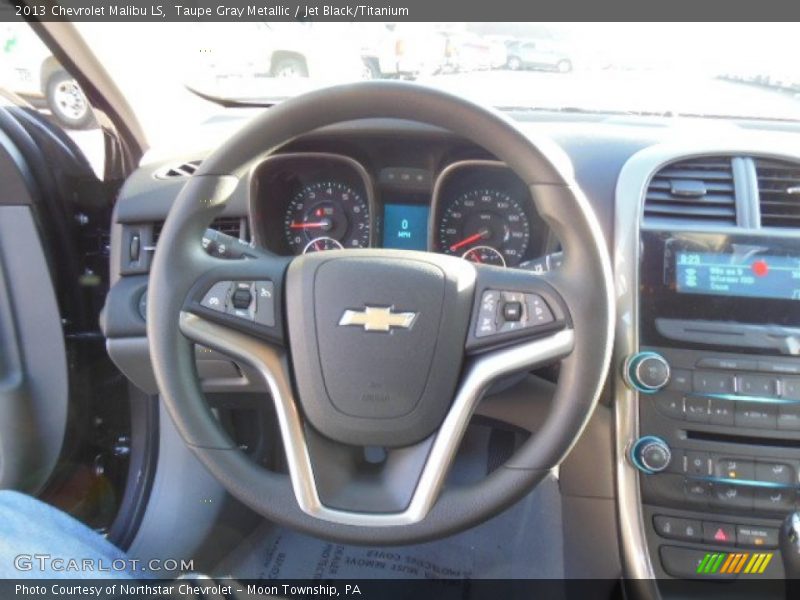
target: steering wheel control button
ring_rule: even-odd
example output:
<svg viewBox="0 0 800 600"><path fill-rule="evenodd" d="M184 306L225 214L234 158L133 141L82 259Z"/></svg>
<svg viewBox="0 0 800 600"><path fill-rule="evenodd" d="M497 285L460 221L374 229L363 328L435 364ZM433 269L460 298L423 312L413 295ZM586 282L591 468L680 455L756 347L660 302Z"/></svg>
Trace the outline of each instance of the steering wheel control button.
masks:
<svg viewBox="0 0 800 600"><path fill-rule="evenodd" d="M254 290L254 284L251 282L234 282L233 289L227 309L228 314L251 321L255 321L255 307L253 302Z"/></svg>
<svg viewBox="0 0 800 600"><path fill-rule="evenodd" d="M226 312L229 292L232 285L232 281L222 281L214 284L205 295L201 302L201 306L220 312Z"/></svg>
<svg viewBox="0 0 800 600"><path fill-rule="evenodd" d="M256 307L255 310L255 323L273 328L275 325L274 283L271 281L256 281L254 286Z"/></svg>
<svg viewBox="0 0 800 600"><path fill-rule="evenodd" d="M514 322L522 320L522 302L506 302L503 306L503 319L508 322Z"/></svg>
<svg viewBox="0 0 800 600"><path fill-rule="evenodd" d="M528 329L552 323L555 319L551 310L542 297L536 294L517 292L493 290L487 290L482 293L475 334L479 338L504 333Z"/></svg>
<svg viewBox="0 0 800 600"><path fill-rule="evenodd" d="M624 378L630 387L644 393L654 393L666 386L670 380L670 367L666 360L660 355L653 352L641 352L628 357L624 369Z"/></svg>
<svg viewBox="0 0 800 600"><path fill-rule="evenodd" d="M249 308L252 302L253 298L249 288L244 289L238 288L233 293L231 302L234 308L239 309L245 309Z"/></svg>
<svg viewBox="0 0 800 600"><path fill-rule="evenodd" d="M671 459L671 452L669 447L664 440L655 436L645 436L638 439L631 448L630 457L633 465L641 471L647 474L651 474L658 473L665 470L669 466Z"/></svg>

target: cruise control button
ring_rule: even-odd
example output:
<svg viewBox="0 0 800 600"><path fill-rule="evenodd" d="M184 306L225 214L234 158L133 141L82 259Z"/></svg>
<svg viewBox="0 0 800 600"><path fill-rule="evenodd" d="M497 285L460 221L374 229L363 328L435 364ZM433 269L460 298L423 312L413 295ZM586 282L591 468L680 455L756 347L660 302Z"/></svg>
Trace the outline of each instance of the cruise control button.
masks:
<svg viewBox="0 0 800 600"><path fill-rule="evenodd" d="M229 281L222 281L214 284L205 295L201 301L201 305L212 310L221 312L225 312L226 308L228 293L233 283Z"/></svg>
<svg viewBox="0 0 800 600"><path fill-rule="evenodd" d="M721 545L734 545L736 542L736 530L734 525L722 523L703 521L702 525L703 531L703 542Z"/></svg>
<svg viewBox="0 0 800 600"><path fill-rule="evenodd" d="M735 389L734 384L735 380L733 374L718 373L702 371L695 371L693 378L693 390L700 393L712 393L716 394L725 393L732 393Z"/></svg>
<svg viewBox="0 0 800 600"><path fill-rule="evenodd" d="M660 515L656 515L653 519L654 527L659 536L667 538L689 541L700 541L702 538L702 526L700 520L687 519Z"/></svg>
<svg viewBox="0 0 800 600"><path fill-rule="evenodd" d="M271 327L275 327L274 292L274 283L271 281L256 281L254 285L256 306L255 313L255 322L259 324Z"/></svg>
<svg viewBox="0 0 800 600"><path fill-rule="evenodd" d="M794 469L789 465L782 463L764 463L756 462L755 477L756 481L787 485L793 485L795 481Z"/></svg>
<svg viewBox="0 0 800 600"><path fill-rule="evenodd" d="M739 402L736 407L735 416L735 425L741 427L746 427L764 429L775 429L777 426L777 410L776 405L760 402Z"/></svg>
<svg viewBox="0 0 800 600"><path fill-rule="evenodd" d="M778 544L778 529L751 525L738 525L736 528L736 541L738 546L750 547L773 548L777 548Z"/></svg>

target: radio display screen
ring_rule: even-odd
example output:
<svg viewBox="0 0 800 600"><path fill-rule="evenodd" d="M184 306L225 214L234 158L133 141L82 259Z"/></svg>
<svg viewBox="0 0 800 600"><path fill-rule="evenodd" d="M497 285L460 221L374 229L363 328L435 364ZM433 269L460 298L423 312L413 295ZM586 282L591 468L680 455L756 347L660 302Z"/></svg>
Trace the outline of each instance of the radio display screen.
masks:
<svg viewBox="0 0 800 600"><path fill-rule="evenodd" d="M800 300L800 256L794 256L763 254L752 248L747 248L738 253L734 247L733 252L721 253L717 252L678 250L675 254L675 286L678 293L790 300Z"/></svg>

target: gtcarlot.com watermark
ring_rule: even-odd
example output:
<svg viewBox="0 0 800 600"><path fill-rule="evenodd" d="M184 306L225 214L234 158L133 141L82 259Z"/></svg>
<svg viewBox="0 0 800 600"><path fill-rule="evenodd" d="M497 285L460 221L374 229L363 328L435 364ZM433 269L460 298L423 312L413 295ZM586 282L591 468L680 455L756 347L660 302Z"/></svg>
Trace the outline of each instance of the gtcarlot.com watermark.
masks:
<svg viewBox="0 0 800 600"><path fill-rule="evenodd" d="M193 560L175 559L153 559L145 561L131 558L113 560L92 558L67 558L45 554L20 554L14 557L14 566L19 572L44 574L51 573L96 573L100 575L107 573L156 573L167 574L194 571Z"/></svg>

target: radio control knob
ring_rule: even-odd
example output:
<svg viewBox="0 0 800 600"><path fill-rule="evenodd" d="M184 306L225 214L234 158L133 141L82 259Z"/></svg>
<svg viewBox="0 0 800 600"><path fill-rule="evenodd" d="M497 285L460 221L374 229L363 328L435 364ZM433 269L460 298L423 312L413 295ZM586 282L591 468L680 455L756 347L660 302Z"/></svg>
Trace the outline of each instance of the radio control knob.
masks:
<svg viewBox="0 0 800 600"><path fill-rule="evenodd" d="M670 367L668 362L660 355L654 352L640 352L629 357L626 361L624 369L624 377L627 384L634 389L644 393L655 393L668 384L670 379Z"/></svg>
<svg viewBox="0 0 800 600"><path fill-rule="evenodd" d="M636 441L632 446L630 450L630 459L634 466L644 473L649 474L659 473L668 467L671 460L671 451L667 443L661 438L654 436L643 436Z"/></svg>

